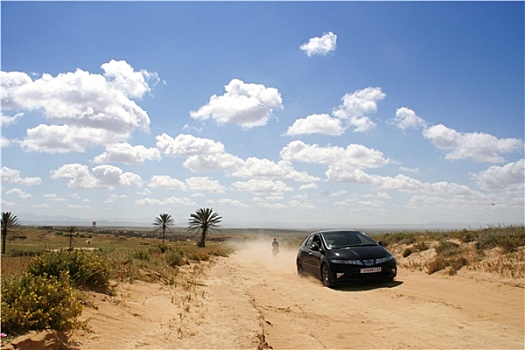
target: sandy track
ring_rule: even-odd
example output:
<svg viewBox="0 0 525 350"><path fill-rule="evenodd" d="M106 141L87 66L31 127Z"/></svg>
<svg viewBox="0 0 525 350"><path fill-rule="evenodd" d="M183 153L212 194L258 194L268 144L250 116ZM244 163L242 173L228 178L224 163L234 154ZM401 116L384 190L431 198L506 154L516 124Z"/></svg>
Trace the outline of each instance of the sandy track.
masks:
<svg viewBox="0 0 525 350"><path fill-rule="evenodd" d="M270 255L270 244L260 245L254 244L240 250L228 258L222 258L183 291L177 288L139 282L119 287L119 297L97 301L98 309L86 309L85 318L90 319L91 330L75 334L71 340L80 349L202 349L206 348L227 349L255 349L267 346L276 349L370 349L374 348L511 349L524 349L524 288L500 283L497 278L484 276L480 279L457 276L452 277L400 270L396 282L385 285L363 285L332 290L324 287L315 279L298 277L295 270L295 252L282 251L276 259Z"/></svg>

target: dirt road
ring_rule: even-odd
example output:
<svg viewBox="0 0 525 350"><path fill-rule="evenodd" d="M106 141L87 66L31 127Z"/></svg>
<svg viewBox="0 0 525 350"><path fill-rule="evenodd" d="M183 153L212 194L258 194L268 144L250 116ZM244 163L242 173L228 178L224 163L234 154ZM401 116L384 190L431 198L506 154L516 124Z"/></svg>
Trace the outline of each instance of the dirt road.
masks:
<svg viewBox="0 0 525 350"><path fill-rule="evenodd" d="M397 349L431 348L452 349L524 349L524 288L499 283L497 278L470 278L459 276L443 276L400 270L396 282L386 285L363 285L333 290L324 287L315 279L298 277L295 268L295 252L283 251L275 258L270 255L271 245L254 244L244 248L228 258L223 258L209 268L182 293L174 294L173 287L138 283L122 286L119 292L121 296L117 301L106 300L98 303L98 310L86 310L86 317L90 319L91 331L78 333L72 339L79 349L179 349L183 348L250 349L264 348L283 349L370 349L382 348Z"/></svg>

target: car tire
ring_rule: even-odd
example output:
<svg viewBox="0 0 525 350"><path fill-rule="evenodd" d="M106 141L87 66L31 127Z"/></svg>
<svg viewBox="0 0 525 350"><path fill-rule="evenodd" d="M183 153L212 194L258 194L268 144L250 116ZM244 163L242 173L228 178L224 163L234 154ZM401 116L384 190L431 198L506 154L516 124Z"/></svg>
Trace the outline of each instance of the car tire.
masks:
<svg viewBox="0 0 525 350"><path fill-rule="evenodd" d="M298 259L296 263L297 269L297 274L302 277L303 275L304 277L304 272L301 261L299 260Z"/></svg>
<svg viewBox="0 0 525 350"><path fill-rule="evenodd" d="M327 264L325 263L323 263L321 267L321 279L324 286L331 288L333 287L333 282L330 270Z"/></svg>

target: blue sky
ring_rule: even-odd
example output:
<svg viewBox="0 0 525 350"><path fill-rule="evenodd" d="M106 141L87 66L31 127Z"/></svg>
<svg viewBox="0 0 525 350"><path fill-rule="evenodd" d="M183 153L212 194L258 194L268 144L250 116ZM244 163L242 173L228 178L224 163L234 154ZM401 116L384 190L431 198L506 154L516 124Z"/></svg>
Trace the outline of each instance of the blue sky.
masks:
<svg viewBox="0 0 525 350"><path fill-rule="evenodd" d="M121 219L148 223L161 213L170 213L179 225L185 225L191 213L200 208L211 207L223 217L223 224L321 226L330 224L346 226L450 222L486 225L524 223L524 2L283 2L1 2L2 174L2 211L13 211L23 223L25 215L66 215L87 220Z"/></svg>

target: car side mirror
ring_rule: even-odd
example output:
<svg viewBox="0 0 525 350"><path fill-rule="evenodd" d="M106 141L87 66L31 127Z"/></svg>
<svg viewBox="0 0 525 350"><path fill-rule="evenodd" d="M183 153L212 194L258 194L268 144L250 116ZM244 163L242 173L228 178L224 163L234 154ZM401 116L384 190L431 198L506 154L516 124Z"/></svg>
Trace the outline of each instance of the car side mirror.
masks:
<svg viewBox="0 0 525 350"><path fill-rule="evenodd" d="M377 243L379 246L383 246L383 242L381 241L377 241Z"/></svg>
<svg viewBox="0 0 525 350"><path fill-rule="evenodd" d="M313 251L320 251L320 248L317 242L313 242L310 248Z"/></svg>

